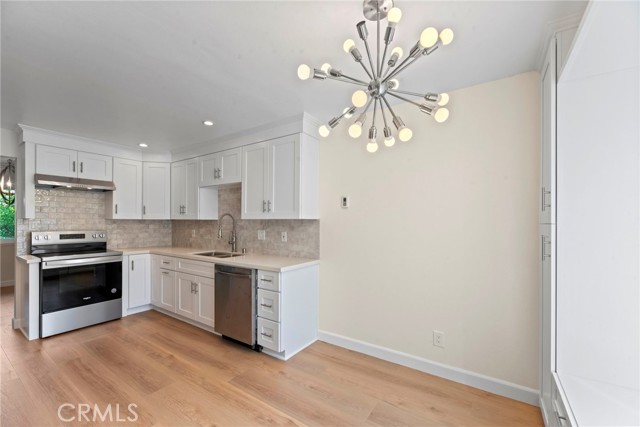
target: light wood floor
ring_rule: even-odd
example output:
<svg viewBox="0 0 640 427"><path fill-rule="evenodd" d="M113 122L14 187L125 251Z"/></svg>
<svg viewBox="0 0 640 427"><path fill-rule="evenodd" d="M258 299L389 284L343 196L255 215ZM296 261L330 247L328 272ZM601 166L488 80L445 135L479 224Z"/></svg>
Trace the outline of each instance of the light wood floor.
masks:
<svg viewBox="0 0 640 427"><path fill-rule="evenodd" d="M104 324L40 340L29 342L10 326L13 309L13 293L3 292L0 297L1 343L1 427L70 425L149 426L212 426L291 425L326 426L542 426L542 419L538 408L320 342L285 362L249 350L157 312L147 312ZM58 419L58 409L63 403L98 405L97 422L63 422ZM117 421L116 404L120 406L120 420L134 415L126 410L131 402L138 417L137 422ZM61 414L64 419L78 418L78 413L64 406ZM109 403L112 407L112 421L100 422L100 413L105 414Z"/></svg>

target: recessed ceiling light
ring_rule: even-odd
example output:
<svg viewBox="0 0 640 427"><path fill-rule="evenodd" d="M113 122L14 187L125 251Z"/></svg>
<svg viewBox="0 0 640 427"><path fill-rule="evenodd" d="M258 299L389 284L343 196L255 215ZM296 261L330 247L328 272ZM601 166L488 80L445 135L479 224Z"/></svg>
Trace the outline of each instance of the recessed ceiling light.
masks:
<svg viewBox="0 0 640 427"><path fill-rule="evenodd" d="M138 145L143 148L147 148L149 146L145 143L139 143Z"/></svg>
<svg viewBox="0 0 640 427"><path fill-rule="evenodd" d="M203 124L206 126L213 126L214 123L213 122L209 120L205 120L204 122L203 120Z"/></svg>

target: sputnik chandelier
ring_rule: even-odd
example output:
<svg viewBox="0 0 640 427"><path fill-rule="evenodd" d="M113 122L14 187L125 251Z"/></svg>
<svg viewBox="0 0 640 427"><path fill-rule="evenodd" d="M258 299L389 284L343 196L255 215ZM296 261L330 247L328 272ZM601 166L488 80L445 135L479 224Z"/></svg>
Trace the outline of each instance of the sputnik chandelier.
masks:
<svg viewBox="0 0 640 427"><path fill-rule="evenodd" d="M15 166L13 160L9 159L6 165L0 173L0 196L6 205L12 205L15 201L15 190L13 187L12 177L15 182Z"/></svg>
<svg viewBox="0 0 640 427"><path fill-rule="evenodd" d="M348 119L360 108L364 108L354 123L350 125L348 132L351 137L357 138L361 136L367 113L373 103L373 115L368 137L367 151L373 153L378 150L376 122L378 107L384 124L383 132L385 146L390 147L395 144L395 138L388 124L386 109L390 113L400 141L406 142L412 138L413 132L394 111L387 99L388 95L417 106L421 112L433 117L439 123L446 121L449 115L448 109L444 107L450 101L447 93L428 93L424 94L400 90L397 76L421 57L430 55L442 45L450 44L454 36L453 31L448 28L438 32L434 27L429 27L422 31L419 40L411 49L408 56L399 64L404 52L400 47L393 48L385 67L385 60L389 46L393 39L396 27L402 16L401 10L393 5L393 0L366 0L362 3L366 20L375 21L377 26L377 39L376 64L374 65L368 41L368 31L364 20L356 25L359 37L364 43L370 69L363 61L363 56L352 39L346 40L343 45L344 51L352 56L355 61L361 65L368 77L368 82L346 75L325 62L320 69L312 69L304 63L298 67L298 76L302 81L311 78L322 80L330 79L365 87L354 92L352 96L352 106L345 108L342 114L333 118L318 128L320 136L327 137L343 118ZM381 58L380 53L381 40L380 33L381 20L386 18L388 23L383 37L384 49ZM422 98L425 102L419 103L405 97L404 95Z"/></svg>

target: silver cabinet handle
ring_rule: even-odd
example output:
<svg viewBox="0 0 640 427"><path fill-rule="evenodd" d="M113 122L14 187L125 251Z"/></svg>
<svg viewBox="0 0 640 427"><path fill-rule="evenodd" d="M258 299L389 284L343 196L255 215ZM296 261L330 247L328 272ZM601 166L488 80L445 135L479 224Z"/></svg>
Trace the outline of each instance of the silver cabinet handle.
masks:
<svg viewBox="0 0 640 427"><path fill-rule="evenodd" d="M134 271L134 260L131 260L131 270Z"/></svg>
<svg viewBox="0 0 640 427"><path fill-rule="evenodd" d="M170 273L166 271L163 271L162 274L167 275Z"/></svg>
<svg viewBox="0 0 640 427"><path fill-rule="evenodd" d="M542 257L542 261L545 261L546 259L551 257L551 254L546 252L546 245L552 246L551 245L551 241L549 240L551 239L547 240L547 236L541 234Z"/></svg>
<svg viewBox="0 0 640 427"><path fill-rule="evenodd" d="M266 200L263 200L263 213L266 212Z"/></svg>
<svg viewBox="0 0 640 427"><path fill-rule="evenodd" d="M143 215L146 215L146 206L143 205Z"/></svg>
<svg viewBox="0 0 640 427"><path fill-rule="evenodd" d="M272 338L274 336L271 334L261 333L261 335L268 338Z"/></svg>
<svg viewBox="0 0 640 427"><path fill-rule="evenodd" d="M83 162L80 162L80 173L83 173Z"/></svg>
<svg viewBox="0 0 640 427"><path fill-rule="evenodd" d="M551 206L550 202L548 205L546 202L546 196L551 194L551 191L545 189L547 188L543 186L541 189L542 207L542 209L543 213L546 209L551 207Z"/></svg>
<svg viewBox="0 0 640 427"><path fill-rule="evenodd" d="M115 214L119 213L118 212L118 204L115 204Z"/></svg>
<svg viewBox="0 0 640 427"><path fill-rule="evenodd" d="M163 264L167 265L171 263L168 261L162 261L162 265Z"/></svg>
<svg viewBox="0 0 640 427"><path fill-rule="evenodd" d="M76 172L76 161L72 161L72 172Z"/></svg>
<svg viewBox="0 0 640 427"><path fill-rule="evenodd" d="M219 167L218 169L218 178L221 179L222 177L222 171Z"/></svg>
<svg viewBox="0 0 640 427"><path fill-rule="evenodd" d="M262 307L268 308L272 308L273 306L274 305L260 304Z"/></svg>
<svg viewBox="0 0 640 427"><path fill-rule="evenodd" d="M271 201L269 201L271 200L267 201L267 206L268 204L267 211L267 212L271 212Z"/></svg>
<svg viewBox="0 0 640 427"><path fill-rule="evenodd" d="M260 278L261 281L264 282L272 283L273 281L270 279L268 279Z"/></svg>

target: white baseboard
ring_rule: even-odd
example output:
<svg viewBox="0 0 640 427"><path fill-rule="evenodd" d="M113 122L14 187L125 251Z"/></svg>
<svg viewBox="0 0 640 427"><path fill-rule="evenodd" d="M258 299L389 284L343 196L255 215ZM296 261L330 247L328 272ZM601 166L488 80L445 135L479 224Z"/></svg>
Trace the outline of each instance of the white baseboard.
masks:
<svg viewBox="0 0 640 427"><path fill-rule="evenodd" d="M319 340L374 357L424 372L499 395L536 406L539 406L539 391L502 380L440 363L394 350L325 331L319 331L318 336Z"/></svg>
<svg viewBox="0 0 640 427"><path fill-rule="evenodd" d="M19 319L14 317L13 319L12 317L12 328L14 329L18 329L22 328L22 319Z"/></svg>

